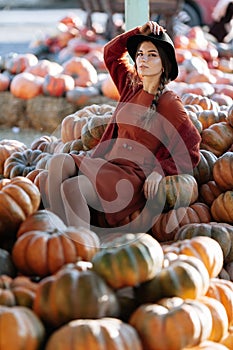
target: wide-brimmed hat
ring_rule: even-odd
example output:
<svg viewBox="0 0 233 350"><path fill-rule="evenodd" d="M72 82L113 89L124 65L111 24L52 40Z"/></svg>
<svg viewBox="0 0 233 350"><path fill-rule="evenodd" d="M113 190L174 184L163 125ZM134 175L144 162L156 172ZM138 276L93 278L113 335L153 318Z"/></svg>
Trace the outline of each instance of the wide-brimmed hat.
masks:
<svg viewBox="0 0 233 350"><path fill-rule="evenodd" d="M161 46L165 51L172 64L171 72L169 73L169 77L172 81L173 80L178 76L178 67L176 59L175 50L173 42L168 34L164 32L164 33L161 32L160 34L156 35L152 33L148 35L138 34L132 36L128 38L127 43L127 49L129 54L134 61L135 61L137 49L139 44L144 41L148 40L152 42L156 47Z"/></svg>

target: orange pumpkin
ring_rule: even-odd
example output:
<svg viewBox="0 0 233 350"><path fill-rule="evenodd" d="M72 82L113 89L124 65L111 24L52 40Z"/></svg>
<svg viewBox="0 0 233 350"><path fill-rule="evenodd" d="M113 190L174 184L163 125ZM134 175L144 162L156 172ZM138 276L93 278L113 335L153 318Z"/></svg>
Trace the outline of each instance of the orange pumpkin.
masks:
<svg viewBox="0 0 233 350"><path fill-rule="evenodd" d="M199 189L199 199L200 201L205 203L210 207L215 199L222 193L222 191L218 186L215 181L211 180L213 181L209 181L206 183L201 185Z"/></svg>
<svg viewBox="0 0 233 350"><path fill-rule="evenodd" d="M233 142L233 129L231 125L227 122L218 122L220 123L215 123L211 125L207 128L202 131L202 138L200 146L203 149L208 150L215 154L218 157L225 153L232 144Z"/></svg>
<svg viewBox="0 0 233 350"><path fill-rule="evenodd" d="M182 349L186 346L190 348L209 338L211 332L212 324L212 318L208 307L196 300L184 300L178 297L174 297L172 298L163 298L158 303L150 304L150 303L139 306L133 313L130 318L129 323L131 325L137 330L142 342L143 348L147 350L175 350ZM181 323L186 326L181 327Z"/></svg>
<svg viewBox="0 0 233 350"><path fill-rule="evenodd" d="M7 91L9 88L11 80L10 81L10 76L6 75L8 74L0 73L0 91Z"/></svg>
<svg viewBox="0 0 233 350"><path fill-rule="evenodd" d="M90 86L96 84L98 80L98 76L97 71L93 65L86 59L83 57L72 57L66 61L62 64L63 68L63 73L69 75L74 78L75 86L79 86L83 87Z"/></svg>
<svg viewBox="0 0 233 350"><path fill-rule="evenodd" d="M115 101L118 101L120 96L118 91L110 75L107 75L105 79L103 79L101 86L101 90L103 95L108 98Z"/></svg>
<svg viewBox="0 0 233 350"><path fill-rule="evenodd" d="M1 223L0 228L0 242L6 240L15 239L16 233L21 223L30 215L36 211L39 207L41 199L40 193L37 187L28 179L24 177L19 176L12 179L4 179L0 180L0 219Z"/></svg>
<svg viewBox="0 0 233 350"><path fill-rule="evenodd" d="M233 224L233 190L228 190L228 191L221 193L213 202L211 206L211 214L215 221L219 222L223 222L231 224Z"/></svg>
<svg viewBox="0 0 233 350"><path fill-rule="evenodd" d="M27 72L23 72L14 76L11 82L10 87L10 92L16 97L23 99L29 99L38 96L42 94L42 88L44 80L44 78L37 76Z"/></svg>
<svg viewBox="0 0 233 350"><path fill-rule="evenodd" d="M17 234L17 239L12 250L12 258L14 263L18 270L25 275L33 276L34 275L43 277L56 272L66 263L74 262L78 259L86 260L89 261L98 250L100 243L97 235L92 231L84 228L66 227L58 227L54 225L52 229L48 230L40 228L34 229L30 229L22 234Z"/></svg>
<svg viewBox="0 0 233 350"><path fill-rule="evenodd" d="M38 59L37 56L31 53L25 53L21 54L15 54L8 58L5 64L5 69L8 71L12 74L18 74L23 72L27 69L26 68L37 64L38 63Z"/></svg>
<svg viewBox="0 0 233 350"><path fill-rule="evenodd" d="M224 154L217 159L213 167L213 177L216 183L222 190L222 191L233 190L233 152L225 152Z"/></svg>
<svg viewBox="0 0 233 350"><path fill-rule="evenodd" d="M176 234L180 227L189 223L198 223L202 222L206 223L211 220L210 208L204 203L197 202L187 207L182 207L168 211L167 213L162 213L155 216L152 220L152 227L151 232L152 236L156 238L160 242L170 241L174 239L175 234Z"/></svg>
<svg viewBox="0 0 233 350"><path fill-rule="evenodd" d="M6 307L8 306L0 306L0 349L24 349L37 350L44 344L46 332L43 324L36 314L30 309L28 307L20 306Z"/></svg>
<svg viewBox="0 0 233 350"><path fill-rule="evenodd" d="M74 88L75 84L74 79L70 75L62 73L59 74L55 75L53 75L49 74L45 76L42 88L43 92L43 94L47 96L60 97L65 96L66 92L71 90Z"/></svg>
<svg viewBox="0 0 233 350"><path fill-rule="evenodd" d="M27 67L25 71L26 72L28 72L37 76L44 77L49 74L52 75L56 75L62 73L63 69L63 67L58 63L57 62L46 59L41 59L35 65Z"/></svg>
<svg viewBox="0 0 233 350"><path fill-rule="evenodd" d="M170 252L174 252L177 254L185 254L189 256L194 256L198 258L203 262L207 269L211 278L218 276L218 275L223 267L224 258L223 256L223 252L219 243L215 240L209 237L205 236L197 236L190 239L181 240L174 242L169 245L163 246L164 253Z"/></svg>

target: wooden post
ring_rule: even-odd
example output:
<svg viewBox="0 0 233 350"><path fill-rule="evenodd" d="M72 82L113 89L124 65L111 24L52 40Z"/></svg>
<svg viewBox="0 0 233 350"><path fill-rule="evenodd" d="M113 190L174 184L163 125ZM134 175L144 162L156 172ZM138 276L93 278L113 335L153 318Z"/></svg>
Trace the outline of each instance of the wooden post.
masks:
<svg viewBox="0 0 233 350"><path fill-rule="evenodd" d="M126 31L130 29L143 24L149 20L149 0L125 0L125 26Z"/></svg>

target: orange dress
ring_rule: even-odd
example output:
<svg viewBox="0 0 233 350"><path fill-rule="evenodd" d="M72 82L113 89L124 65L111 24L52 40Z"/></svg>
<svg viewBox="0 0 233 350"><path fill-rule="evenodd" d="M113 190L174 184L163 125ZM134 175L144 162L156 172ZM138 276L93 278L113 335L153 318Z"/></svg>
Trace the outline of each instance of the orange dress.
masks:
<svg viewBox="0 0 233 350"><path fill-rule="evenodd" d="M170 90L166 90L159 98L156 114L147 125L145 114L153 99L153 95L143 90L141 85L133 90L129 79L132 67L126 56L126 41L129 35L138 34L138 28L114 38L105 47L105 62L121 96L114 114L99 143L92 151L90 156L81 156L72 154L80 174L85 174L92 182L99 196L107 223L113 227L118 226L123 219L138 209L143 209L147 201L143 192L143 187L146 177L153 171L157 171L164 176L190 172L197 165L200 156L199 151L200 136L197 130L190 120L185 111L180 98Z"/></svg>

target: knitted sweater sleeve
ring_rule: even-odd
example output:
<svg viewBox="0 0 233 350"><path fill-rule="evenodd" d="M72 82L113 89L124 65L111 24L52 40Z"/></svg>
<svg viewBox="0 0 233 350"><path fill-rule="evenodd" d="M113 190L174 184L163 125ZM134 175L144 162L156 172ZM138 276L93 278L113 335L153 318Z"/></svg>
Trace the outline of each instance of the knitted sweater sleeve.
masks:
<svg viewBox="0 0 233 350"><path fill-rule="evenodd" d="M120 95L121 95L124 90L126 86L127 79L132 71L133 70L133 66L127 54L127 49L126 47L127 39L131 36L139 33L139 26L133 29L117 36L105 45L104 50L104 58L105 64L108 70L110 75L118 90Z"/></svg>

